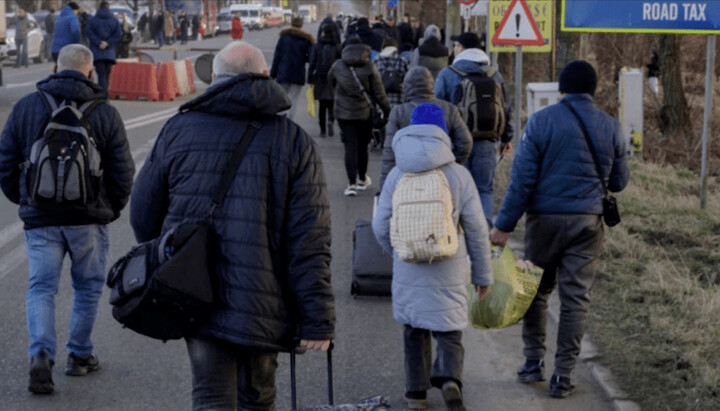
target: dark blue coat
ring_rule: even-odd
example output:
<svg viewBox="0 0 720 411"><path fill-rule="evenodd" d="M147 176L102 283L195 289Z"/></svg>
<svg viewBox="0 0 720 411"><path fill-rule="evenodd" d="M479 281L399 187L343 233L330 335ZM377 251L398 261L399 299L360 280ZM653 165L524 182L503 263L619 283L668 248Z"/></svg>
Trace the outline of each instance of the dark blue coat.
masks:
<svg viewBox="0 0 720 411"><path fill-rule="evenodd" d="M241 74L213 85L201 96L183 105L180 113L167 122L137 178L132 196L130 221L139 242L149 240L181 222L202 219L208 211L226 162L250 120L262 121L263 125L248 150L225 200L214 214L213 227L220 239L219 258L217 262L218 293L221 304L200 333L241 345L285 351L294 338L317 340L333 338L335 317L333 296L330 280L330 210L321 158L313 141L300 127L286 117L275 114L290 108L288 96L279 85L266 76L255 74Z"/></svg>
<svg viewBox="0 0 720 411"><path fill-rule="evenodd" d="M65 46L69 44L80 43L81 41L81 32L79 22L77 17L70 6L65 6L61 12L55 23L52 46L52 53L58 53Z"/></svg>
<svg viewBox="0 0 720 411"><path fill-rule="evenodd" d="M279 39L274 54L270 76L280 83L290 83L304 85L306 77L306 70L305 66L308 62L311 48L315 41L312 35L298 28L291 27L281 31Z"/></svg>
<svg viewBox="0 0 720 411"><path fill-rule="evenodd" d="M116 48L122 36L122 29L119 22L109 9L104 9L100 8L94 16L89 19L86 28L85 33L90 43L90 48L93 54L95 61L105 60L114 62L116 57ZM101 41L107 42L108 46L104 49L99 48Z"/></svg>
<svg viewBox="0 0 720 411"><path fill-rule="evenodd" d="M539 214L590 214L601 215L603 192L592 156L579 123L570 110L559 102L531 115L513 161L511 179L502 208L495 222L495 226L502 231L511 232L524 212ZM585 122L601 164L603 177L610 191L617 192L624 189L629 179L625 142L618 121L595 106L590 94L570 94L562 99L573 105Z"/></svg>
<svg viewBox="0 0 720 411"><path fill-rule="evenodd" d="M0 141L0 186L10 201L19 205L19 215L25 224L25 230L45 226L100 224L106 224L118 218L130 195L135 170L122 120L118 111L111 104L101 103L91 113L89 119L101 157L103 172L103 178L97 203L85 206L54 205L50 206L30 205L23 172L19 168L20 164L29 158L32 145L49 118L49 113L41 95L37 93L31 93L16 103L4 127ZM51 76L37 84L38 89L49 93L59 99L67 99L82 103L89 100L99 99L107 100L107 93L80 73L72 70L65 70Z"/></svg>

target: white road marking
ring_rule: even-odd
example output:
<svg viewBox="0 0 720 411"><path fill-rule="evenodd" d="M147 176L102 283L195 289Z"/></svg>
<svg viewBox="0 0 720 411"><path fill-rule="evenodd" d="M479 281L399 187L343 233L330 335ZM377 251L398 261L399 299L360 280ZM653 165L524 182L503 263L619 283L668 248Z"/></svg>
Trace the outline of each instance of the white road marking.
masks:
<svg viewBox="0 0 720 411"><path fill-rule="evenodd" d="M5 85L5 88L9 88L7 89L13 88L17 88L31 86L37 84L38 81L29 81L31 82L17 83L10 83Z"/></svg>
<svg viewBox="0 0 720 411"><path fill-rule="evenodd" d="M5 277L23 263L27 262L26 247L24 243L19 245L11 251L5 254L0 260L0 279Z"/></svg>

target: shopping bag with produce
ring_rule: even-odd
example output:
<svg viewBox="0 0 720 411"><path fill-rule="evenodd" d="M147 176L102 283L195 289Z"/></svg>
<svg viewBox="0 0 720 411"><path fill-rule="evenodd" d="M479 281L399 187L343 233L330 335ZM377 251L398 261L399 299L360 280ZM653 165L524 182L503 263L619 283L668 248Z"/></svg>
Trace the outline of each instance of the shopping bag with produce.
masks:
<svg viewBox="0 0 720 411"><path fill-rule="evenodd" d="M312 84L308 84L306 91L307 109L307 111L308 115L314 118L316 117L316 104L314 94L314 87Z"/></svg>

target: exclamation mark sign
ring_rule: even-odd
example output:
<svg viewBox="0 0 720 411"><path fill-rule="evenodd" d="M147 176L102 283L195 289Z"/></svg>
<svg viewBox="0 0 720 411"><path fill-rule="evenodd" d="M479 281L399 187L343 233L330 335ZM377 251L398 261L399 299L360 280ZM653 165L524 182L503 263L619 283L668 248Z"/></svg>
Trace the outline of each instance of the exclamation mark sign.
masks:
<svg viewBox="0 0 720 411"><path fill-rule="evenodd" d="M516 36L518 39L520 36L519 28L521 17L520 13L516 13L515 18L517 31Z"/></svg>

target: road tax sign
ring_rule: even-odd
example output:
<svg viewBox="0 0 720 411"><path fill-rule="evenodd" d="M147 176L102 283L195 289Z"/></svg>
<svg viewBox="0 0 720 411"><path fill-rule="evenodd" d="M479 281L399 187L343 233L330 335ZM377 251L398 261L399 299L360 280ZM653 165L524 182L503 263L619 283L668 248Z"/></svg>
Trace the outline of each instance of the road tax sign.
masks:
<svg viewBox="0 0 720 411"><path fill-rule="evenodd" d="M544 44L543 38L531 13L525 0L513 0L498 27L492 39L493 44L513 45L517 46L530 45L540 45Z"/></svg>
<svg viewBox="0 0 720 411"><path fill-rule="evenodd" d="M631 0L562 0L562 22L561 27L563 31L596 32L674 33L681 34L720 34L720 1L714 0L697 1L687 0L671 0L653 1Z"/></svg>
<svg viewBox="0 0 720 411"><path fill-rule="evenodd" d="M543 42L539 45L523 45L522 49L523 53L531 52L542 52L547 53L552 51L552 44L554 17L554 11L553 0L526 0L525 2L535 23L541 35ZM524 10L520 4L511 0L490 0L488 17L489 21L489 31L488 36L490 39L494 38L507 14L511 12L510 7L513 3L517 3L515 7L519 7ZM496 44L490 41L488 46L490 52L515 52L516 48L512 45ZM512 14L506 23L511 30L516 23ZM510 32L511 36L518 34Z"/></svg>

